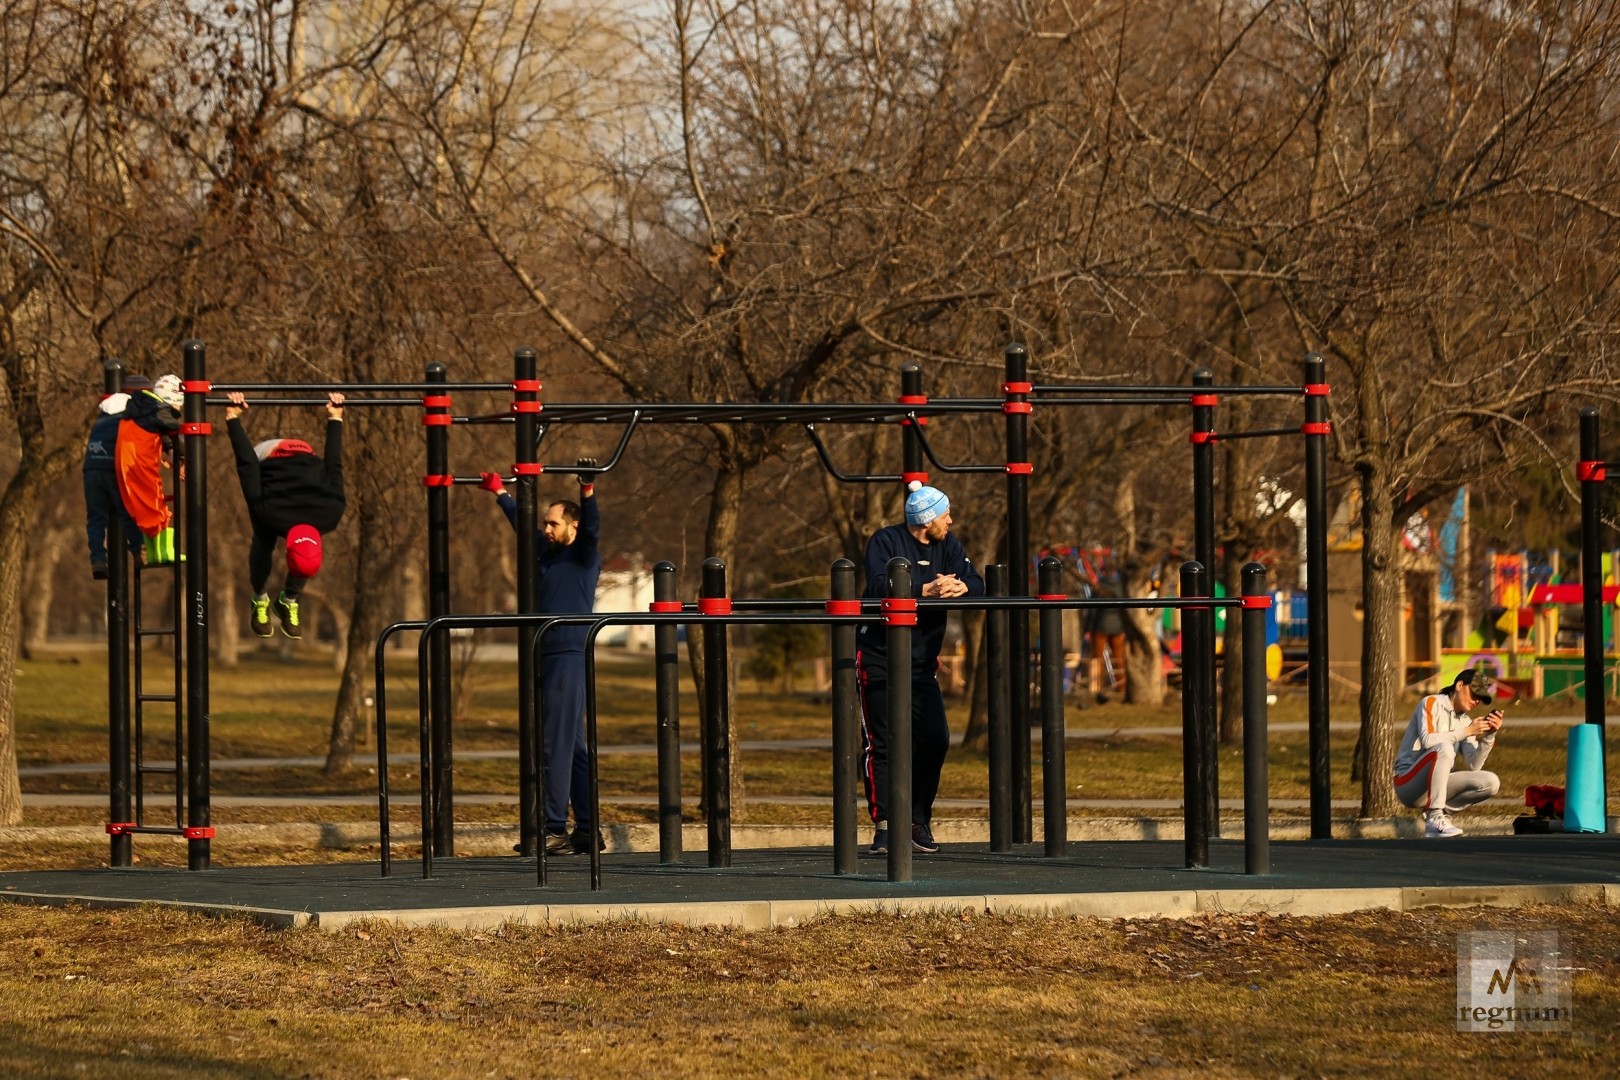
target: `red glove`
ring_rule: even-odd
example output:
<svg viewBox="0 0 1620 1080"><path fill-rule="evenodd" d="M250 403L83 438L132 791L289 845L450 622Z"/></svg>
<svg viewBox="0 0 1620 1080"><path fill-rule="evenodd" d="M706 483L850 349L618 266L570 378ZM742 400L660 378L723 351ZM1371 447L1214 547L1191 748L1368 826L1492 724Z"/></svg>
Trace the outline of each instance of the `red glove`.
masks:
<svg viewBox="0 0 1620 1080"><path fill-rule="evenodd" d="M505 490L502 478L497 472L480 472L481 481L479 487L483 490L498 494Z"/></svg>

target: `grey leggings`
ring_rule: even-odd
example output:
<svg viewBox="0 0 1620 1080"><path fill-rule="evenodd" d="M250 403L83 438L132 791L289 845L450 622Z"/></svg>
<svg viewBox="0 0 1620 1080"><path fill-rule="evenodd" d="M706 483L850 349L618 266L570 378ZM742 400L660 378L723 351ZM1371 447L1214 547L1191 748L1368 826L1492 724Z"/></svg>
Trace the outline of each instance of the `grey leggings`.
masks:
<svg viewBox="0 0 1620 1080"><path fill-rule="evenodd" d="M1457 754L1452 744L1441 744L1425 754L1414 767L1394 778L1397 796L1405 806L1426 810L1437 809L1457 811L1487 800L1498 793L1500 784L1497 774L1483 770L1453 769Z"/></svg>

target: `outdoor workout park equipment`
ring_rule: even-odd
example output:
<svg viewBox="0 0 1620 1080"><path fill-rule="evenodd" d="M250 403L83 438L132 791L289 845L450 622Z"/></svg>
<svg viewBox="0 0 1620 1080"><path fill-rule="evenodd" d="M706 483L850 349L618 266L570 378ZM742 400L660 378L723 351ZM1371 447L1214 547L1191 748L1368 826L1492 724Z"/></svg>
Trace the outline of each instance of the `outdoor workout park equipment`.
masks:
<svg viewBox="0 0 1620 1080"><path fill-rule="evenodd" d="M213 832L210 813L207 552L207 407L228 405L227 393L241 392L255 405L322 405L328 392L345 393L345 407L421 407L426 434L428 624L451 615L448 487L479 484L480 477L450 471L448 428L464 424L513 424L516 502L519 615L537 617L519 624L519 685L533 687L539 620L533 609L538 477L542 471L596 475L615 467L639 424L802 423L826 469L845 483L927 481L926 462L944 473L994 473L1006 476L1008 557L1004 599L942 602L964 608L981 605L1006 622L1005 655L1016 662L1031 655L1027 612L1041 606L1030 594L1029 426L1034 408L1190 404L1196 564L1203 569L1214 565L1214 444L1234 438L1305 436L1311 838L1331 837L1326 608L1326 396L1323 359L1314 353L1304 360L1304 386L1215 386L1209 370L1195 371L1191 386L1032 383L1024 346L1007 347L1001 397L928 398L917 365L904 365L896 403L541 403L535 350L517 349L512 382L449 382L445 364L429 363L421 383L209 383L203 343L191 340L183 345L185 398L181 442L188 476L175 475L185 559L172 565L177 597L175 626L153 630L176 635L176 692L142 697L135 669L137 728L141 701L171 700L176 708L176 757L173 765L145 766L139 730L133 742L138 766L131 772L128 566L113 557L108 580L111 864L131 866L131 836L143 832L179 833L187 839L189 868L208 869ZM1184 642L1188 834L1217 835L1214 636L1212 627ZM423 722L429 733L431 778L423 777L431 857L453 856L453 761L449 638L442 633L424 636ZM1014 844L1032 841L1033 817L1029 699L1011 689L1013 664L992 673L1008 703L1007 758L992 765L1008 772L1011 803L992 824L993 833ZM847 475L837 469L817 425L897 422L902 428L903 469L899 474ZM1006 460L1003 464L944 464L922 430L933 417L999 413L1005 418ZM543 466L537 456L546 429L558 423L622 425L618 445L606 463L592 468ZM1221 395L1305 398L1302 426L1217 433L1213 415ZM534 853L539 776L536 702L523 692L518 714L523 851ZM176 792L176 827L146 824L142 782L149 772L186 776L184 797ZM508 410L468 415L452 414L452 394L510 394ZM1190 606L1156 597L1123 606L1187 607L1196 626L1202 610L1239 603L1235 599ZM115 361L107 366L106 392L119 390L123 369ZM684 619L649 620L664 634ZM114 532L108 550L125 551Z"/></svg>
<svg viewBox="0 0 1620 1080"><path fill-rule="evenodd" d="M1183 736L1190 734L1208 703L1201 700L1204 668L1213 663L1214 608L1241 608L1243 637L1245 864L1247 874L1269 873L1269 816L1265 658L1266 570L1256 562L1244 567L1241 597L1211 598L1208 574L1194 561L1181 566L1181 595L1175 598L1071 598L1061 592L1061 564L1049 556L1039 564L1039 596L915 600L911 595L912 564L898 557L887 564L888 597L882 600L855 599L855 564L841 558L832 565L830 596L827 600L732 600L725 595L725 564L716 558L704 562L702 595L695 605L672 599L676 567L664 561L655 568L656 598L649 613L488 616L453 616L393 624L380 635L376 650L381 873L392 874L386 729L386 642L398 631L419 631L418 676L422 720L419 733L424 879L433 877L436 847L431 734L426 713L432 641L455 629L534 628L537 641L555 625L587 625L586 732L592 822L601 823L593 643L605 626L652 625L665 635L656 649L660 863L678 863L682 854L679 726L673 633L677 624L697 625L704 638L706 672L701 740L710 867L731 866L726 626L741 624L822 624L830 626L834 680L832 702L835 875L856 873L855 765L860 717L855 685L855 626L864 621L883 624L889 661L890 783L886 804L892 822L911 821L911 636L920 610L986 610L990 617L991 670L1006 657L1008 612L1038 611L1043 643L1039 688L1043 773L1044 857L1063 857L1067 848L1067 794L1062 669L1062 609L1166 606L1180 609L1197 648L1188 647L1183 710ZM1012 800L1010 701L1004 677L990 697L991 851L1010 852ZM1184 749L1185 859L1188 868L1209 866L1210 821L1201 813L1208 776ZM887 881L912 881L912 846L902 841L888 846ZM600 851L590 844L591 886L601 889ZM537 884L548 883L545 845L537 845ZM989 567L998 584L1006 579L1006 565ZM532 682L519 689L521 696L537 693ZM528 811L539 816L538 800Z"/></svg>

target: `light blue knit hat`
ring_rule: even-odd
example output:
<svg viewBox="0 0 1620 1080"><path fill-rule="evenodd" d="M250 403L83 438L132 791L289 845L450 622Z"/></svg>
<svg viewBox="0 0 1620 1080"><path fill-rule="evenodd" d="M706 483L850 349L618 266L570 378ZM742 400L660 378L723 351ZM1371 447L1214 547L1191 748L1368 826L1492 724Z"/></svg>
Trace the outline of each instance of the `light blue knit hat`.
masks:
<svg viewBox="0 0 1620 1080"><path fill-rule="evenodd" d="M905 516L907 525L922 526L949 512L949 500L943 492L933 487L925 486L919 480L912 480L908 486L911 491L905 502Z"/></svg>

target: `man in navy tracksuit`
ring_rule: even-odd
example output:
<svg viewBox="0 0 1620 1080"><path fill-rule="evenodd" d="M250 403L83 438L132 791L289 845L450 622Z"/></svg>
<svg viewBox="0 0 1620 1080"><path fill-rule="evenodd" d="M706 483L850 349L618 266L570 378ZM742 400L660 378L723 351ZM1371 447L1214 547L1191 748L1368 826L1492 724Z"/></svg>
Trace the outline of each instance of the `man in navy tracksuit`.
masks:
<svg viewBox="0 0 1620 1080"><path fill-rule="evenodd" d="M107 577L108 556L106 539L112 514L118 514L122 523L124 540L131 553L139 557L144 549L142 533L122 501L115 469L115 448L118 431L132 392L151 389L153 383L144 376L132 374L125 377L123 384L125 392L109 396L102 401L88 437L83 467L88 547L93 577L100 581Z"/></svg>
<svg viewBox="0 0 1620 1080"><path fill-rule="evenodd" d="M984 583L959 540L949 532L952 521L948 499L940 490L914 482L905 504L906 524L885 527L873 535L865 552L866 598L884 598L887 594L886 566L890 559L903 556L912 563L913 598L949 598L984 594ZM916 852L931 853L939 850L931 832L931 813L950 739L943 699L937 678L938 657L944 640L947 612L922 609L912 636L912 730L913 764L911 841ZM863 624L857 633L857 669L863 717L863 770L870 812L876 827L871 854L885 854L889 848L889 824L884 804L889 791L889 731L885 630L881 625Z"/></svg>
<svg viewBox="0 0 1620 1080"><path fill-rule="evenodd" d="M559 625L550 629L542 639L540 660L541 724L544 753L545 844L547 854L587 853L595 831L589 799L589 758L585 736L585 650L588 627ZM559 499L546 508L537 577L537 611L546 614L580 614L592 612L601 565L599 546L600 515L591 481L580 475L579 503ZM508 520L517 528L517 503L504 487L498 474L485 472L480 487L495 493ZM567 815L572 802L576 830L567 833ZM595 459L579 460L579 466L595 467Z"/></svg>

